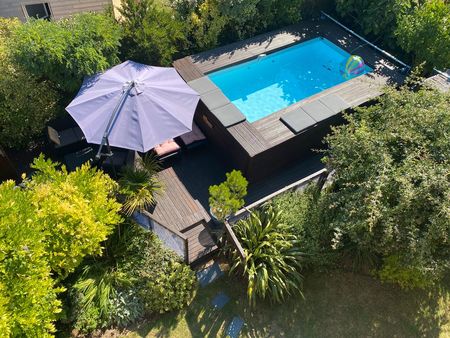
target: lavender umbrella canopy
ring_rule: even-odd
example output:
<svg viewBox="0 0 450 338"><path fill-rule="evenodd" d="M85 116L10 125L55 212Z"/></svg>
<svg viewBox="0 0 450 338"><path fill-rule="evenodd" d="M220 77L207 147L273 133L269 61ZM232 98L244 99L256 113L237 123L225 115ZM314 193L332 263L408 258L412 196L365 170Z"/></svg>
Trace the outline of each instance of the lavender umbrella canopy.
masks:
<svg viewBox="0 0 450 338"><path fill-rule="evenodd" d="M75 120L82 130L88 143L105 145L106 140L112 146L145 152L167 140L184 134L192 130L193 117L199 100L199 95L187 85L174 68L155 67L137 63L131 61L127 61L102 73L86 79L76 97L66 108L69 113Z"/></svg>

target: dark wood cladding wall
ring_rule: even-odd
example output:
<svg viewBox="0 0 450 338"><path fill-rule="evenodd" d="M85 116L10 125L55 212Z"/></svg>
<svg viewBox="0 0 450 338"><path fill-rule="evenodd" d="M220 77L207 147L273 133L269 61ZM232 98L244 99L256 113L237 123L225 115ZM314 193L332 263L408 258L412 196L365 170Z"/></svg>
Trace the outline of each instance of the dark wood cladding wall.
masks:
<svg viewBox="0 0 450 338"><path fill-rule="evenodd" d="M314 127L303 132L287 140L260 153L249 159L249 164L245 174L253 181L258 181L276 172L291 163L297 161L316 150L324 148L323 140L326 135L330 133L332 125L337 125L342 124L345 120L339 115L323 121Z"/></svg>
<svg viewBox="0 0 450 338"><path fill-rule="evenodd" d="M231 160L235 167L245 173L246 173L249 164L250 156L239 143L211 112L204 104L200 101L195 114L195 121L200 127L210 141L216 146L217 146L224 156Z"/></svg>

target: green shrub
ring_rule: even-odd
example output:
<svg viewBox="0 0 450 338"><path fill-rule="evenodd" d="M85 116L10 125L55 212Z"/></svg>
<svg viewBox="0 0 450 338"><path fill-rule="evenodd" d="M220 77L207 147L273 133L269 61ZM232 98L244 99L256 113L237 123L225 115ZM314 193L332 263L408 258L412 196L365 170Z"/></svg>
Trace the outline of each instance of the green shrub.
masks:
<svg viewBox="0 0 450 338"><path fill-rule="evenodd" d="M273 302L282 302L287 297L301 292L302 277L300 273L301 265L301 254L298 248L298 242L292 227L285 224L281 216L281 212L269 205L259 210L252 212L248 218L239 221L232 227L241 244L246 256L244 261L233 247L230 247L233 263L231 271L241 270L248 282L247 291L248 298L251 304L255 304L257 298L268 299Z"/></svg>
<svg viewBox="0 0 450 338"><path fill-rule="evenodd" d="M293 229L293 233L297 236L298 242L298 248L304 255L304 264L316 268L321 268L329 266L338 258L338 253L332 248L332 241L334 230L330 227L330 223L327 218L328 214L324 212L326 196L326 191L320 192L315 184L311 184L304 191L290 191L282 194L274 198L270 203L278 210L282 211L280 216L283 222Z"/></svg>
<svg viewBox="0 0 450 338"><path fill-rule="evenodd" d="M14 182L8 181L0 185L0 273L0 307L2 335L9 331L12 336L21 337L28 336L49 337L55 332L54 321L60 310L61 304L56 295L63 290L56 287L56 283L51 274L51 270L47 258L41 223L36 220L36 214L33 206L26 191L15 188Z"/></svg>
<svg viewBox="0 0 450 338"><path fill-rule="evenodd" d="M370 107L358 109L357 113L346 117L349 123L334 129L333 134L327 138L329 147L325 161L331 170L335 170L333 188L328 194L324 211L331 214L331 226L341 231L341 244L355 246L362 252L381 257L397 256L402 258L402 265L413 271L419 271L432 281L450 269L450 244L448 239L450 231L450 183L448 176L450 164L450 143L448 135L450 128L450 95L424 88L413 92L405 88L388 90L378 103Z"/></svg>
<svg viewBox="0 0 450 338"><path fill-rule="evenodd" d="M148 276L146 283L139 293L143 298L146 310L155 313L162 313L180 309L187 305L192 296L193 286L195 283L195 277L189 267L177 261L171 261L166 263L165 270L170 271L170 273L156 273L152 272L152 276Z"/></svg>
<svg viewBox="0 0 450 338"><path fill-rule="evenodd" d="M118 213L120 206L111 195L115 185L107 175L85 166L75 172L69 174L64 170L57 170L57 164L45 160L43 155L34 161L35 174L18 187L11 180L0 184L0 271L0 316L8 318L7 327L2 333L10 331L12 336L49 337L55 332L54 322L61 309L61 301L56 297L63 289L59 282L65 278L67 273L74 270L86 255L95 255L101 253L102 249L101 243L116 223L121 219ZM1 303L6 299L6 304Z"/></svg>
<svg viewBox="0 0 450 338"><path fill-rule="evenodd" d="M434 281L421 271L415 266L405 266L399 256L395 255L392 255L384 259L382 267L378 273L379 276L382 281L390 282L398 284L403 288L407 289L416 288L425 288L431 286Z"/></svg>
<svg viewBox="0 0 450 338"><path fill-rule="evenodd" d="M144 302L144 311L148 313L162 313L185 307L192 297L196 282L195 275L193 271L183 263L180 257L171 250L164 247L158 238L152 233L135 226L135 236L128 241L128 251L134 253L133 259L128 258L123 261L123 269L132 276L136 282L134 288L139 296Z"/></svg>
<svg viewBox="0 0 450 338"><path fill-rule="evenodd" d="M64 167L59 171L58 164L46 159L42 155L34 160L32 168L36 170L31 180L25 182L26 188L30 190L30 201L36 209L36 218L44 230L46 250L51 268L62 279L80 264L84 257L90 255L98 255L102 253L102 244L121 220L119 213L121 205L116 201L115 194L118 185L109 176L86 164L74 172L68 173Z"/></svg>
<svg viewBox="0 0 450 338"><path fill-rule="evenodd" d="M442 0L428 0L422 5L417 7L412 11L399 16L398 25L395 32L398 43L403 50L413 55L413 64L418 65L424 62L427 70L431 71L433 67L440 69L445 69L450 68L450 2Z"/></svg>
<svg viewBox="0 0 450 338"><path fill-rule="evenodd" d="M178 256L170 250L165 248L154 234L133 223L120 225L105 244L105 256L88 260L83 268L77 274L75 280L69 288L72 307L71 317L74 327L85 333L89 333L96 329L105 328L112 325L123 327L134 322L139 318L147 314L167 312L184 307L192 297L195 284L195 276L192 270L182 262Z"/></svg>

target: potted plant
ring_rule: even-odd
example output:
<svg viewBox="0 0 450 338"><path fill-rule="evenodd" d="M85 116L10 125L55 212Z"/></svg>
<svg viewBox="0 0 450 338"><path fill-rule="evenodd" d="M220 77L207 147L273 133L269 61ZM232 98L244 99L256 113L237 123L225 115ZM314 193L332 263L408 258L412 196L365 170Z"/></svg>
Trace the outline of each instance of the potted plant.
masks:
<svg viewBox="0 0 450 338"><path fill-rule="evenodd" d="M248 182L239 170L234 170L226 174L227 180L218 185L209 186L209 196L210 213L214 221L218 225L222 225L225 219L233 214L245 205L244 198L247 193Z"/></svg>

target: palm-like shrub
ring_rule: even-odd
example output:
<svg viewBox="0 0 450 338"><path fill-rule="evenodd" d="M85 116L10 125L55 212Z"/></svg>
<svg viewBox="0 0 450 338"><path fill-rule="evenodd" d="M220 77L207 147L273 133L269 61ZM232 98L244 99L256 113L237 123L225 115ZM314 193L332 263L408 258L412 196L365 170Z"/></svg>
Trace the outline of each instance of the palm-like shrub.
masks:
<svg viewBox="0 0 450 338"><path fill-rule="evenodd" d="M122 176L119 180L120 192L124 200L123 203L123 210L125 214L130 215L135 211L147 208L155 204L155 197L157 193L161 192L163 187L157 178L156 175L160 168L158 160L153 156L146 156L140 160L135 167L125 167L122 172Z"/></svg>
<svg viewBox="0 0 450 338"><path fill-rule="evenodd" d="M268 299L273 302L281 302L288 296L296 293L301 294L302 275L300 274L301 264L301 254L297 248L297 239L292 228L284 223L281 216L281 212L272 206L268 205L257 211L252 212L248 218L239 221L234 225L233 229L241 244L245 253L245 260L241 259L236 250L231 250L234 263L231 269L233 271L240 269L248 280L248 287L247 292L250 303L254 304L257 298Z"/></svg>

